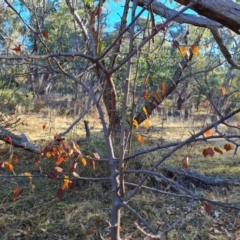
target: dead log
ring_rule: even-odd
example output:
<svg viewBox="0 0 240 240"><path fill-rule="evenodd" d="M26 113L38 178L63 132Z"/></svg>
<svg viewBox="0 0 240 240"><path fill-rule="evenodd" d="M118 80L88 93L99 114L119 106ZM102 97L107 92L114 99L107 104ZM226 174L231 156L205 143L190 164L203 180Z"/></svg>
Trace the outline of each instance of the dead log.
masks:
<svg viewBox="0 0 240 240"><path fill-rule="evenodd" d="M26 135L27 134L21 133L23 134L19 135L14 134L5 128L1 127L0 130L0 140L1 140L9 144L11 144L16 147L22 148L30 152L36 153L40 153L41 151L41 146L38 144L33 143L29 141ZM11 140L11 141L8 140L10 136Z"/></svg>
<svg viewBox="0 0 240 240"><path fill-rule="evenodd" d="M227 178L221 177L216 177L206 176L197 172L186 169L181 168L177 168L170 166L164 166L162 169L163 174L168 177L172 179L173 178L176 180L180 179L184 179L186 181L191 181L196 183L197 182L201 184L209 185L222 186L228 186L228 184L239 185L240 183L240 178L235 178L225 177Z"/></svg>

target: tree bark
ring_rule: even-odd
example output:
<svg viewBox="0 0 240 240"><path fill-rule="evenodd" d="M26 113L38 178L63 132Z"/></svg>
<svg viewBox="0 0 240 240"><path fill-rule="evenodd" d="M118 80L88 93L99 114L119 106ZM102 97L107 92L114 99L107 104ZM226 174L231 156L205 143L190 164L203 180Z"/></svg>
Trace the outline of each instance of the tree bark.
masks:
<svg viewBox="0 0 240 240"><path fill-rule="evenodd" d="M235 32L235 33L240 34L240 5L230 0L200 0L202 1L197 1L197 2L191 9L198 13L200 15L204 16L221 24ZM175 2L177 2L183 5L185 5L189 4L192 0L175 0Z"/></svg>

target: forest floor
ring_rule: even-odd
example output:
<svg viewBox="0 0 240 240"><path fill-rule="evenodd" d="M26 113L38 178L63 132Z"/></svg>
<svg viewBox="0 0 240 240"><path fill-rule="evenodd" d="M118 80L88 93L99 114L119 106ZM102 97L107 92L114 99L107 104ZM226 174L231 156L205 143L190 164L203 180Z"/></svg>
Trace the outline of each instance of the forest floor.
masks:
<svg viewBox="0 0 240 240"><path fill-rule="evenodd" d="M0 170L0 240L6 240L38 240L42 239L61 240L92 240L109 239L111 210L111 184L102 182L77 181L74 189L65 190L64 201L59 201L56 193L58 188L62 185L62 181L54 181L46 177L33 177L38 175L40 169L34 165L35 154L13 147L13 154L18 160L13 163L15 173L19 175L29 171L33 176L32 180L25 177L5 177L12 175L6 168ZM240 211L214 206L213 210L208 216L205 212L202 203L198 201L193 204L192 211L163 239L194 240L211 240L240 239ZM179 167L183 158L190 153L190 170L199 172L208 176L240 177L240 161L238 153L234 155L234 151L225 152L221 155L217 153L212 157L203 157L202 152L205 147L216 146L222 149L226 141L200 142L183 148L169 158L164 164ZM157 194L141 190L128 204L134 208L155 227L163 231L187 210L189 201L171 196ZM39 114L22 115L20 124L14 132L18 133L25 132L30 140L44 145L53 139L55 135L64 130L71 124L73 118L62 116L57 116L51 111L46 111ZM164 123L155 118L151 120L153 126L149 132L142 126L138 131L146 141L143 147L137 142L135 134L131 151L145 149L151 146L183 140L193 132L202 128L201 123L196 125L189 122L179 122L171 121ZM212 186L190 183L190 189L199 195L226 202L233 201L238 205L240 201L240 186ZM136 219L123 209L122 216L122 240L145 240L149 239L137 230L133 223ZM128 169L147 168L169 151L169 149L163 149L135 158L128 163ZM92 136L91 145L103 152L105 151L99 119L88 115L84 120L88 120ZM84 177L109 177L108 164L97 162L95 171L89 162L85 168L79 163L78 170L79 175ZM70 141L80 137L85 137L84 125L81 120L65 138ZM41 169L45 174L53 169L55 163L50 158L42 158L41 163ZM2 142L0 147L1 161L7 161L9 157L10 146ZM13 201L13 191L18 186L22 186L24 191L18 200ZM136 183L140 180L141 175L129 175L126 180ZM85 142L80 147L83 152L89 153L89 146ZM146 185L151 187L155 184L148 178ZM131 187L127 187L127 194L131 191ZM70 166L64 163L66 168Z"/></svg>

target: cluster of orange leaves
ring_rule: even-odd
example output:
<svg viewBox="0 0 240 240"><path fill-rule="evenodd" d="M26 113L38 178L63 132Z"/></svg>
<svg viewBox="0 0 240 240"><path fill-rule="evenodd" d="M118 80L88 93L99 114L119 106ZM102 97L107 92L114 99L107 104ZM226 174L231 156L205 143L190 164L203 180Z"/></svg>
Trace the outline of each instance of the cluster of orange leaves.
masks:
<svg viewBox="0 0 240 240"><path fill-rule="evenodd" d="M73 183L68 176L64 174L64 169L73 175L74 178L81 178L76 171L75 173L79 160L83 166L87 166L87 161L81 152L79 147L77 143L73 142L69 144L65 140L64 138L59 137L55 136L53 141L47 146L42 149L41 153L36 156L34 164L38 167L42 157L51 158L55 160L55 167L53 171L47 173L47 177L53 180L63 179L63 183L61 187L57 191L57 196L59 200L62 200L64 195L64 190L73 188ZM12 156L9 161L0 162L0 169L7 168L11 171L15 176L13 163L15 163L19 160L17 156ZM90 160L93 170L96 170L95 160L101 158L96 152L91 154L86 157ZM23 187L19 186L14 190L13 201L17 200L23 192ZM30 180L30 184L32 181L32 174L26 171L22 176L28 177ZM66 168L66 164L64 165L67 161L71 161L67 170ZM10 144L11 144L12 139L7 139ZM63 165L63 168L58 165L64 164ZM34 185L31 184L33 189Z"/></svg>

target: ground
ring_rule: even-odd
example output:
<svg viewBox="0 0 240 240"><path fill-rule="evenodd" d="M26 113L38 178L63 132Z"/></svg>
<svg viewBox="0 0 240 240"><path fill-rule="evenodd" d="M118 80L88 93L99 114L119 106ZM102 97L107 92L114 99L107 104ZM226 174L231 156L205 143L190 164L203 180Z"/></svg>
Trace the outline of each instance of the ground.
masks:
<svg viewBox="0 0 240 240"><path fill-rule="evenodd" d="M29 178L17 177L10 178L5 175L13 176L6 168L0 170L0 235L2 240L9 239L52 239L68 239L90 240L109 239L110 230L111 202L111 187L109 183L80 181L76 182L75 188L66 190L63 201L59 201L56 195L57 189L62 185L62 181L54 181L46 177L33 177L39 174L39 168L34 165L35 154L26 152L25 150L14 148L13 156L17 156L18 160L14 165L15 174L22 174L29 171L33 176L32 185ZM203 239L240 239L240 211L214 206L214 210L208 216L204 210L203 205L200 201L194 203L192 211L163 239ZM234 155L233 151L226 152L222 155L217 153L212 157L205 158L201 153L204 148L210 146L217 146L222 149L226 142L222 141L201 142L191 146L187 146L171 156L164 164L180 167L181 161L186 154L190 153L190 170L211 176L240 176L240 161L238 155ZM141 190L128 204L134 208L155 227L162 231L174 222L188 207L189 202L184 199L163 195ZM21 123L15 132L19 133L24 132L29 136L30 140L45 144L53 139L54 135L62 131L71 124L73 118L66 116L57 116L51 111L46 111L39 114L33 113L21 116ZM189 130L190 122L182 122L170 121L161 125L161 120L151 119L153 127L149 132L143 127L138 130L146 141L142 147L134 138L132 150L146 148L150 146L182 140L190 135ZM239 206L240 192L240 186L206 186L189 183L189 187L196 193L202 196L224 201L235 201ZM140 239L150 239L137 231L133 223L136 219L128 212L122 211L122 238L127 240ZM146 168L166 153L169 149L154 152L131 160L128 164L128 169ZM100 127L99 119L87 116L92 135L91 145L104 152L105 148L102 137L99 133ZM108 176L108 168L106 163L97 163L95 172L90 163L84 168L79 162L78 171L79 175L87 177ZM65 138L71 141L76 138L85 136L84 126L81 121ZM50 158L43 158L41 163L43 174L47 173L53 169L54 161ZM1 149L1 161L6 161L9 157L9 146L2 142ZM18 200L13 201L13 191L18 186L22 186L24 191ZM133 174L128 176L127 180L137 183L142 175ZM84 152L90 152L89 147L85 143L79 147ZM191 126L191 132L201 128L201 124ZM151 188L154 184L149 178L145 184ZM131 191L131 187L127 187L127 192ZM46 123L46 128L41 127ZM65 168L69 167L67 162Z"/></svg>

